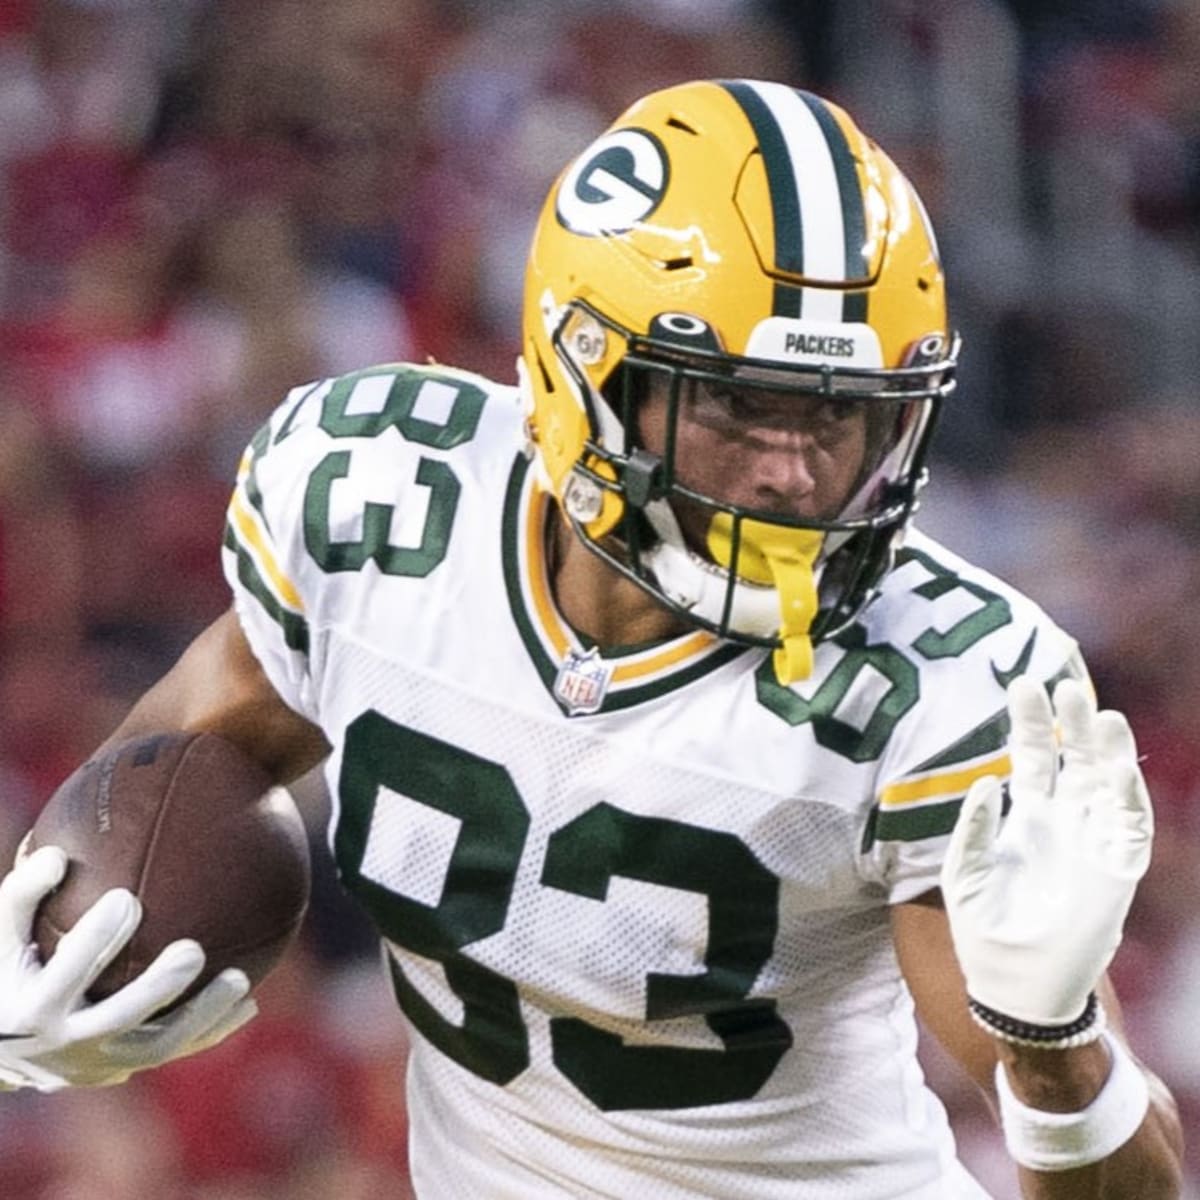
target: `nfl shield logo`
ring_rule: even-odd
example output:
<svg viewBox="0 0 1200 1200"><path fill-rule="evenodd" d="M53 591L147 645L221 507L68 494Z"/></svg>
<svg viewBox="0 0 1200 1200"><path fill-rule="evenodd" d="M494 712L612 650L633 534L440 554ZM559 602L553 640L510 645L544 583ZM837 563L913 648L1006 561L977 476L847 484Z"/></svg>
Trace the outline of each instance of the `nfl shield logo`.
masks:
<svg viewBox="0 0 1200 1200"><path fill-rule="evenodd" d="M612 675L612 667L604 662L596 649L592 648L584 653L570 651L561 664L554 683L553 693L569 715L588 714L598 711L602 704Z"/></svg>

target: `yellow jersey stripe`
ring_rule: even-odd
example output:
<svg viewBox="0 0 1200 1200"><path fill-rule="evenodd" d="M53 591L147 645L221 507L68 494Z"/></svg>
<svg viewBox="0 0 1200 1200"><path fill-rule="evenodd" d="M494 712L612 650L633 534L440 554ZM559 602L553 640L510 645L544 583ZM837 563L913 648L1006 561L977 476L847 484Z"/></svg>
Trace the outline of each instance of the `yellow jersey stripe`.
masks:
<svg viewBox="0 0 1200 1200"><path fill-rule="evenodd" d="M298 591L279 566L270 547L266 543L253 517L243 501L240 488L232 496L229 508L231 522L243 542L254 550L263 571L279 598L289 607L298 612L304 613L304 606Z"/></svg>
<svg viewBox="0 0 1200 1200"><path fill-rule="evenodd" d="M544 551L542 535L549 499L545 493L535 486L528 505L525 527L529 585L533 604L540 626L561 660L572 647L572 639L552 600ZM640 680L667 670L712 648L718 639L707 631L699 630L682 640L635 657L623 659L614 666L612 681L614 685Z"/></svg>
<svg viewBox="0 0 1200 1200"><path fill-rule="evenodd" d="M716 641L715 636L705 631L697 631L678 644L660 650L643 660L624 662L615 668L613 674L613 682L618 683L641 678L669 668L682 661L711 647Z"/></svg>
<svg viewBox="0 0 1200 1200"><path fill-rule="evenodd" d="M526 518L526 547L530 593L539 624L551 643L560 661L571 648L570 640L558 616L551 598L542 537L547 504L547 496L535 485L531 490Z"/></svg>
<svg viewBox="0 0 1200 1200"><path fill-rule="evenodd" d="M884 788L880 796L880 809L894 809L936 797L947 797L961 794L976 780L988 775L1007 777L1011 772L1011 761L1008 754L1001 754L971 767L892 784Z"/></svg>

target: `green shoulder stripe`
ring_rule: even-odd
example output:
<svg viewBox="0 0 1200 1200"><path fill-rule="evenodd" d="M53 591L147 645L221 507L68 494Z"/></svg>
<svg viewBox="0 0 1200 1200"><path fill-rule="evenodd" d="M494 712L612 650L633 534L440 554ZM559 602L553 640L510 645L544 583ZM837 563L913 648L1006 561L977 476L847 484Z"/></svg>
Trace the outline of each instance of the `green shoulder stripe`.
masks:
<svg viewBox="0 0 1200 1200"><path fill-rule="evenodd" d="M915 767L909 774L915 775L938 771L1001 752L1006 747L1010 728L1010 721L1007 709L1002 709L976 727L965 734L944 750Z"/></svg>
<svg viewBox="0 0 1200 1200"><path fill-rule="evenodd" d="M962 797L911 809L882 811L878 805L871 810L863 836L862 852L867 853L877 841L916 841L948 835L953 828L962 804Z"/></svg>
<svg viewBox="0 0 1200 1200"><path fill-rule="evenodd" d="M251 459L243 482L245 494L269 535L272 531L266 513L261 490L257 477L257 467L260 460L270 447L270 426L268 422L261 425L250 442Z"/></svg>
<svg viewBox="0 0 1200 1200"><path fill-rule="evenodd" d="M864 829L861 850L866 854L877 841L915 841L947 835L953 829L965 790L962 795L950 796L938 802L884 808L878 801L872 808ZM961 737L949 747L915 767L909 774L915 776L943 771L998 754L1006 749L1011 725L1007 709L1003 709ZM1064 678L1081 678L1082 668L1078 655L1074 655L1044 684L1049 692ZM1011 803L1006 785L1004 790L1002 811L1006 816Z"/></svg>
<svg viewBox="0 0 1200 1200"><path fill-rule="evenodd" d="M913 768L910 774L915 775L942 770L1002 751L1006 747L1010 730L1010 719L1005 707L965 734L944 750ZM1082 678L1077 656L1073 656L1044 683L1050 692L1064 678ZM1027 650L1033 643L1032 637L1026 645Z"/></svg>
<svg viewBox="0 0 1200 1200"><path fill-rule="evenodd" d="M258 601L266 612L281 628L286 645L291 649L307 655L309 651L310 640L308 623L303 616L284 607L262 578L252 558L238 539L231 524L227 522L224 535L224 546L236 555L238 579Z"/></svg>

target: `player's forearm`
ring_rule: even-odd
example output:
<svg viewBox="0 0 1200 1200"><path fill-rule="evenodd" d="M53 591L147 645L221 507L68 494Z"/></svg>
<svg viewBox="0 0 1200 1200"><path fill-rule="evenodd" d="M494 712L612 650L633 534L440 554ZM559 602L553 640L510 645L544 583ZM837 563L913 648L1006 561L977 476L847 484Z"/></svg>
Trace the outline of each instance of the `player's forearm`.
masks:
<svg viewBox="0 0 1200 1200"><path fill-rule="evenodd" d="M1052 1172L1019 1168L1022 1194L1028 1200L1173 1200L1181 1195L1182 1132L1176 1107L1169 1093L1154 1076L1146 1074L1150 1095L1150 1106L1135 1133L1111 1154L1087 1166ZM1110 1056L1102 1041L1070 1050L1044 1051L1003 1044L999 1053L1012 1093L1024 1104L1045 1113L1076 1113L1096 1100L1110 1073Z"/></svg>

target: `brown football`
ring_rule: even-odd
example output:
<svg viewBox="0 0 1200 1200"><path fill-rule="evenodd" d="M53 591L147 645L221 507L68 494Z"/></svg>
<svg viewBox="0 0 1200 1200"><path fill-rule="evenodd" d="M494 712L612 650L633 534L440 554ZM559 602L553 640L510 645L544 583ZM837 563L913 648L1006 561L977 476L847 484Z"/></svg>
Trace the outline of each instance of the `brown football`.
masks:
<svg viewBox="0 0 1200 1200"><path fill-rule="evenodd" d="M143 919L128 944L88 990L90 1000L106 997L140 973L169 942L182 937L195 938L207 952L204 973L188 991L189 996L223 969L236 965L256 984L277 964L298 931L308 902L310 883L309 850L303 821L290 796L276 787L258 764L228 740L208 733L139 736L107 749L73 773L52 796L32 827L28 849L57 844L69 854L70 864L64 883L39 906L34 933L44 962L52 955L59 939L107 889L126 887L143 902Z"/></svg>

